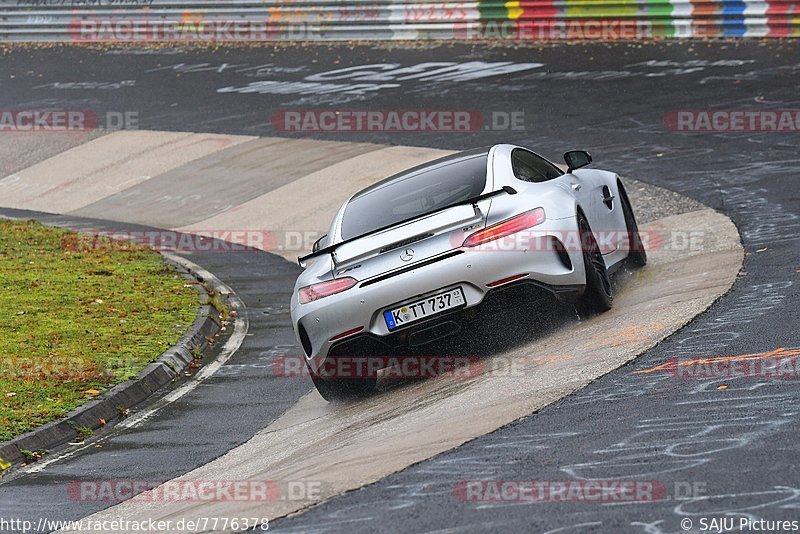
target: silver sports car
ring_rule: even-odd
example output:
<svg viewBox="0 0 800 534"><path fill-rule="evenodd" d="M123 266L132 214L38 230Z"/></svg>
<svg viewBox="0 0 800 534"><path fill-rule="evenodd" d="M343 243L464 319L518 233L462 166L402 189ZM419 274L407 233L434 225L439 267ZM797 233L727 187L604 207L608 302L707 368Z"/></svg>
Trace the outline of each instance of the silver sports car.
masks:
<svg viewBox="0 0 800 534"><path fill-rule="evenodd" d="M479 305L488 294L518 284L531 284L550 291L561 300L575 304L582 313L607 310L612 306L613 292L609 274L627 260L636 267L646 264L646 255L631 206L619 175L604 170L581 169L593 161L588 152L576 150L565 153L566 171L536 153L520 146L504 144L463 152L421 165L383 180L351 196L337 212L326 235L316 242L312 253L298 259L305 269L298 278L291 304L292 321L314 383L323 397L329 400L362 394L375 388L376 378L372 372L367 376L339 376L321 371L338 358L370 355L382 347L417 347L460 331L464 312Z"/></svg>

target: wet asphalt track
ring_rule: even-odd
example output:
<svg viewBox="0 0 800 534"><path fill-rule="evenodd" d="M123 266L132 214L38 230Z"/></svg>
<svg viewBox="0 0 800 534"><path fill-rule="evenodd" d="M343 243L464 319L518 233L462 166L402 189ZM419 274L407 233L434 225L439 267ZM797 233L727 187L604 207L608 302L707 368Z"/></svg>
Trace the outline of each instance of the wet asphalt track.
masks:
<svg viewBox="0 0 800 534"><path fill-rule="evenodd" d="M525 130L463 133L328 133L312 137L460 148L506 141L530 145L550 157L575 146L592 150L598 165L686 194L728 214L739 227L747 253L742 276L729 294L687 327L635 361L535 415L369 486L332 500L300 516L273 522L274 529L435 531L442 528L581 531L680 532L679 519L748 514L770 520L800 518L800 473L796 470L799 396L796 380L740 378L715 382L675 379L659 372L633 375L673 357L747 354L797 347L800 210L798 199L798 133L676 134L664 127L664 115L679 109L798 109L798 43L716 43L594 44L515 49L445 46L424 51L375 47L288 47L206 51L159 50L145 54L56 48L15 50L0 62L0 108L61 107L138 113L140 128L276 135L269 124L274 111L290 109L460 109L507 113L524 111ZM0 483L0 514L78 518L96 507L65 502L59 483L71 478L169 478L216 457L267 424L308 389L307 384L265 379L255 368L241 368L235 379L222 373L192 394L194 401L168 408L147 427L116 438L118 443L48 468L41 474ZM466 479L632 479L660 481L671 498L695 488L694 499L664 499L638 504L538 503L463 503L452 494L455 484ZM325 84L397 84L376 89L342 88L321 97L319 87L260 84L293 94L235 93L258 82L320 83L306 78L349 66L390 62L405 67L429 61L543 63L520 72L470 81L397 80L384 73L380 82L344 78ZM263 253L192 258L235 288L256 318L259 308L288 299L295 268ZM284 313L276 322L265 315L252 324L243 362L257 362L263 352L292 341ZM274 287L262 288L263 275L284 268Z"/></svg>

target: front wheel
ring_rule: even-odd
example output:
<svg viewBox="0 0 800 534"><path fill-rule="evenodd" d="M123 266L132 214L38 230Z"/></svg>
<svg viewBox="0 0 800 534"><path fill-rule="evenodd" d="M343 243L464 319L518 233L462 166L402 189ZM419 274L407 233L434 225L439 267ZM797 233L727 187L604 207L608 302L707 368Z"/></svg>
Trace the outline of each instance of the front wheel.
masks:
<svg viewBox="0 0 800 534"><path fill-rule="evenodd" d="M586 286L585 291L576 304L577 308L582 315L594 312L601 312L609 310L613 303L613 292L610 278L600 249L594 237L587 220L582 214L578 214L578 226L583 254L586 280Z"/></svg>

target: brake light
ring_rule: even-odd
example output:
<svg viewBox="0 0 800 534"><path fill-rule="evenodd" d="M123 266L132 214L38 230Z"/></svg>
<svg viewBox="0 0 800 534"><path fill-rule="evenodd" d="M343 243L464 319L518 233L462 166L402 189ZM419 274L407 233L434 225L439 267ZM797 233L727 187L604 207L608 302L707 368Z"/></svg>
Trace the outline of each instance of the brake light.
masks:
<svg viewBox="0 0 800 534"><path fill-rule="evenodd" d="M477 246L507 236L543 223L545 220L545 213L543 208L540 207L535 209L480 230L468 236L464 241L462 246L469 247Z"/></svg>
<svg viewBox="0 0 800 534"><path fill-rule="evenodd" d="M299 289L298 293L300 303L305 304L346 290L357 284L357 280L351 277L344 277L303 287Z"/></svg>
<svg viewBox="0 0 800 534"><path fill-rule="evenodd" d="M363 330L365 328L362 326L355 328L341 333L331 338L330 341L335 341L349 336L357 333Z"/></svg>
<svg viewBox="0 0 800 534"><path fill-rule="evenodd" d="M526 273L522 273L488 283L486 285L489 287L494 287L508 283L523 278L529 275Z"/></svg>

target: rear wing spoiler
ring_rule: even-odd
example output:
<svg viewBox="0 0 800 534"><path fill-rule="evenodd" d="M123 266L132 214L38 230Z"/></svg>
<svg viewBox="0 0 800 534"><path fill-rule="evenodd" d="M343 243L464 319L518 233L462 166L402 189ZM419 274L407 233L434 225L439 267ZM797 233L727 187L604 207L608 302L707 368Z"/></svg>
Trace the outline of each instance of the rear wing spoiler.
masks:
<svg viewBox="0 0 800 534"><path fill-rule="evenodd" d="M500 189L463 200L401 221L381 227L364 234L327 246L304 256L298 257L298 263L301 267L305 267L305 264L309 259L327 254L333 254L338 247L365 237L379 233L395 226L401 225L423 217L429 216L451 208L457 206L471 204L477 208L477 203L490 198L503 194L513 195L518 193L512 186L505 186Z"/></svg>

